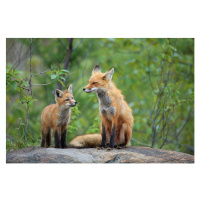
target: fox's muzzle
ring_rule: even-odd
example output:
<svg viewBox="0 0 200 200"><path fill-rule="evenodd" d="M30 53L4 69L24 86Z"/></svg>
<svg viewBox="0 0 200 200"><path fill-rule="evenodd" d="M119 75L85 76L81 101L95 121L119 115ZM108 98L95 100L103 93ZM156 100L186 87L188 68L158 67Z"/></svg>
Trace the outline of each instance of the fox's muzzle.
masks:
<svg viewBox="0 0 200 200"><path fill-rule="evenodd" d="M71 107L73 107L77 104L76 100L74 103L71 103Z"/></svg>
<svg viewBox="0 0 200 200"><path fill-rule="evenodd" d="M90 93L91 91L92 90L83 88L83 91L87 92L85 93Z"/></svg>
<svg viewBox="0 0 200 200"><path fill-rule="evenodd" d="M97 88L88 89L84 88L83 87L83 91L85 91L87 93L96 92L97 90Z"/></svg>

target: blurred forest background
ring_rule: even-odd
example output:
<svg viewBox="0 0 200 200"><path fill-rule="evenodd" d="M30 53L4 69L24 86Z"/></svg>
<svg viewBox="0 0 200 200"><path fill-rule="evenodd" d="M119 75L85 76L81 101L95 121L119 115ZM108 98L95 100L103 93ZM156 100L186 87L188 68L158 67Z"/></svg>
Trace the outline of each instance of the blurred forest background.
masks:
<svg viewBox="0 0 200 200"><path fill-rule="evenodd" d="M104 73L112 67L116 68L113 76L113 80L121 91L132 110L135 121L133 129L132 145L166 149L171 150L194 154L194 39L187 38L185 39L179 38L163 39L165 38L132 39L128 38L120 39L113 38L101 39L55 38L39 39L35 38L15 39L10 39L6 40L6 122L6 142L7 152L12 150L29 146L40 146L41 134L40 119L41 113L44 107L55 102L54 94L54 90L58 88L64 90L71 82L73 86L73 92L75 99L78 103L76 107L72 108L72 114L71 123L68 129L67 136L67 143L76 136L87 133L99 133L100 117L99 118L98 100L95 93L87 94L83 92L83 87L87 84L94 66L98 64Z"/></svg>

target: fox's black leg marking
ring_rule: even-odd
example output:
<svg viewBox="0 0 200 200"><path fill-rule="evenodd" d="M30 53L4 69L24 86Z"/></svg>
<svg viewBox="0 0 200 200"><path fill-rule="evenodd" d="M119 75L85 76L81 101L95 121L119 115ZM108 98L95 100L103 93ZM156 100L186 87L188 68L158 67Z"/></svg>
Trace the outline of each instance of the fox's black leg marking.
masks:
<svg viewBox="0 0 200 200"><path fill-rule="evenodd" d="M51 129L49 129L47 134L46 137L46 147L49 147L51 144Z"/></svg>
<svg viewBox="0 0 200 200"><path fill-rule="evenodd" d="M98 149L103 148L105 147L106 143L106 132L104 124L102 122L102 138L101 145L98 146Z"/></svg>
<svg viewBox="0 0 200 200"><path fill-rule="evenodd" d="M58 133L56 130L54 135L55 141L55 148L60 148L60 142L59 138Z"/></svg>
<svg viewBox="0 0 200 200"><path fill-rule="evenodd" d="M61 148L67 148L66 141L66 134L67 130L65 129L62 134L61 137Z"/></svg>
<svg viewBox="0 0 200 200"><path fill-rule="evenodd" d="M45 140L42 139L41 143L41 147L44 147L45 145Z"/></svg>
<svg viewBox="0 0 200 200"><path fill-rule="evenodd" d="M45 145L45 138L43 137L43 133L42 133L41 146L42 147L46 146Z"/></svg>
<svg viewBox="0 0 200 200"><path fill-rule="evenodd" d="M112 148L114 148L114 141L116 129L115 124L112 129L110 141L109 147Z"/></svg>

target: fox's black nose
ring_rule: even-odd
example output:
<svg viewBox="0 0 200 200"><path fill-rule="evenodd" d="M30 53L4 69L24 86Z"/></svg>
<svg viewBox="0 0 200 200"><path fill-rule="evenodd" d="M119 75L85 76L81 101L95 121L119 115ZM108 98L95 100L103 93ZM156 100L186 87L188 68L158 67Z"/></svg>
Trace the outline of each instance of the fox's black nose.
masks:
<svg viewBox="0 0 200 200"><path fill-rule="evenodd" d="M83 88L83 91L85 91L85 88Z"/></svg>
<svg viewBox="0 0 200 200"><path fill-rule="evenodd" d="M77 104L76 100L75 102L75 106Z"/></svg>

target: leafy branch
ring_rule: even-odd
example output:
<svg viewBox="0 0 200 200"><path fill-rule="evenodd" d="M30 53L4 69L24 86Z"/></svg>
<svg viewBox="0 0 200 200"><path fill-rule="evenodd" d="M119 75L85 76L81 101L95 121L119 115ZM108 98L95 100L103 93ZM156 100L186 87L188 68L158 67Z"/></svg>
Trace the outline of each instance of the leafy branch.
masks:
<svg viewBox="0 0 200 200"><path fill-rule="evenodd" d="M160 63L158 67L160 69L159 80L157 80L155 86L152 77L150 68L151 60L155 59L151 57L149 48L147 48L148 60L148 74L151 87L153 91L155 102L152 110L150 116L151 124L151 128L152 138L151 147L155 147L157 141L161 139L162 141L160 148L164 147L163 146L172 142L178 137L183 129L186 125L190 118L190 115L192 111L191 109L189 113L188 117L183 123L184 125L176 127L172 126L172 117L175 111L175 108L185 103L193 103L193 96L187 98L181 99L181 94L178 89L178 85L171 82L170 78L172 71L173 64L174 58L174 53L178 50L170 44L168 39L166 39L166 43L163 47L163 51L160 56L156 60ZM172 138L173 139L169 139L169 137Z"/></svg>

